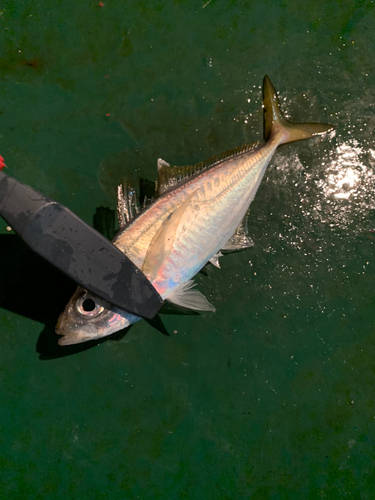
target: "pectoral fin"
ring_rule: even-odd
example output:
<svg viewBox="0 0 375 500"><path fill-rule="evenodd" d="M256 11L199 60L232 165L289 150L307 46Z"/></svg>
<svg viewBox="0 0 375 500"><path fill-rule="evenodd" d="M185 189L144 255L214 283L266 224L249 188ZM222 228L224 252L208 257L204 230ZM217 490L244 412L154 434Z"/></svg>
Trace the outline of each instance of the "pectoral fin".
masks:
<svg viewBox="0 0 375 500"><path fill-rule="evenodd" d="M190 194L186 199L179 207L176 211L171 214L163 223L152 240L147 253L142 269L143 272L151 282L157 277L160 269L170 253L173 249L177 228L184 213L197 191L197 190Z"/></svg>
<svg viewBox="0 0 375 500"><path fill-rule="evenodd" d="M197 290L191 289L196 285L192 279L181 285L170 294L167 298L167 300L179 306L194 310L201 311L216 311L215 307L210 303L204 295Z"/></svg>

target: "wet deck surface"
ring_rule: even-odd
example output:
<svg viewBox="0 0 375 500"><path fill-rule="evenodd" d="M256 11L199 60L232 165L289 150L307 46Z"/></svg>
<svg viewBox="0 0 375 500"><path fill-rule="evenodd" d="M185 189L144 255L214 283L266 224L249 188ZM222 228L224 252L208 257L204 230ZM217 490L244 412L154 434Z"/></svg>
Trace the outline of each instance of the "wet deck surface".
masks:
<svg viewBox="0 0 375 500"><path fill-rule="evenodd" d="M123 177L137 184L142 177L153 181L159 156L172 164L190 164L262 136L261 81L268 73L280 94L285 113L296 121L328 121L337 126L336 136L285 146L278 151L252 205L248 231L255 243L254 248L221 259L222 269L211 268L197 279L199 288L215 305L218 312L199 315L160 314L168 337L143 320L124 333L102 343L66 349L56 347L54 325L75 285L33 254L0 223L0 498L159 499L206 499L373 498L375 490L375 366L374 249L375 209L374 6L359 2L316 2L310 6L291 1L275 6L213 0L209 2L92 2L5 3L0 15L0 152L9 167L7 172L67 206L86 221L110 235L113 231L116 185Z"/></svg>

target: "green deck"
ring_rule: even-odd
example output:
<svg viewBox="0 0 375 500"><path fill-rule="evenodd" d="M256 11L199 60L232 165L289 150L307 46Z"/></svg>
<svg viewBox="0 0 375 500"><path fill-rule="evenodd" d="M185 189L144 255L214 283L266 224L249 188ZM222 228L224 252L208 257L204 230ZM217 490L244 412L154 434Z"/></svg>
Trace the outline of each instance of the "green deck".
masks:
<svg viewBox="0 0 375 500"><path fill-rule="evenodd" d="M336 137L285 146L277 153L253 203L248 230L256 246L222 259L222 271L215 268L197 278L199 288L217 306L217 312L200 315L161 314L168 336L142 321L125 333L98 345L58 350L53 326L75 286L28 250L0 219L0 499L248 500L375 498L375 295L374 288L375 170L374 3L357 1L271 2L197 1L102 1L7 1L0 6L0 151L9 167L8 173L64 204L92 225L97 207L115 208L115 185L122 179L155 179L157 157L178 165L195 162L262 136L261 80L267 72L281 96L285 112L297 121L328 121L337 126Z"/></svg>

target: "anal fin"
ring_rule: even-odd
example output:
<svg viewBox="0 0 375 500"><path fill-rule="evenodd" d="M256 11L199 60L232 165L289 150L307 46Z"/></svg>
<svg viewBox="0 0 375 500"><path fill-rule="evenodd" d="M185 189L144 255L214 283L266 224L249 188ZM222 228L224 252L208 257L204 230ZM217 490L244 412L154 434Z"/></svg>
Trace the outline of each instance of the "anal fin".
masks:
<svg viewBox="0 0 375 500"><path fill-rule="evenodd" d="M249 209L245 215L241 222L232 236L228 241L222 248L222 250L227 251L233 251L242 250L254 246L252 239L248 235L248 229L247 225L248 223Z"/></svg>
<svg viewBox="0 0 375 500"><path fill-rule="evenodd" d="M219 258L223 256L223 255L220 251L214 255L209 261L212 264L216 267L220 269L220 267Z"/></svg>

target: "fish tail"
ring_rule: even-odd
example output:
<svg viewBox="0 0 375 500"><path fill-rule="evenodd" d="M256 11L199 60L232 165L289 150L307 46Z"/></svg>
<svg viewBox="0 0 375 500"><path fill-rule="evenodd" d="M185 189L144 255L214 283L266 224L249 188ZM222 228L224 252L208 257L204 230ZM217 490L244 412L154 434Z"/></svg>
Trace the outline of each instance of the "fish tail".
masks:
<svg viewBox="0 0 375 500"><path fill-rule="evenodd" d="M263 96L264 118L264 138L266 141L278 135L278 141L279 145L309 138L334 130L334 126L329 124L315 123L291 123L286 120L282 113L276 91L273 86L267 74L263 80Z"/></svg>

